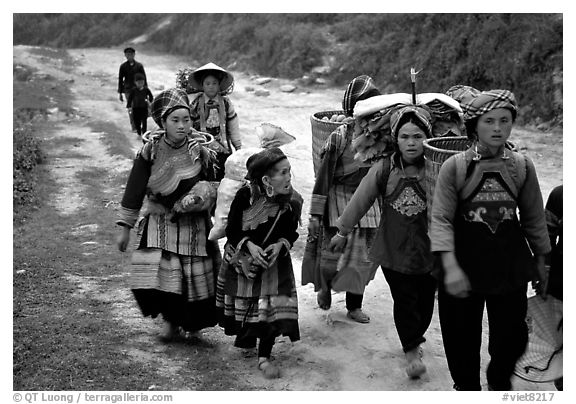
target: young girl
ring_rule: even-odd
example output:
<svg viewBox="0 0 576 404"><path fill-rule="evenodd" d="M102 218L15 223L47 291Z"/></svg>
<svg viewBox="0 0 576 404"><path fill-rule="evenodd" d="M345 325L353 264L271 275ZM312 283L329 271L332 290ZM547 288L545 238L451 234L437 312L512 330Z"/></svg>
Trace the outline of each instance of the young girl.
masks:
<svg viewBox="0 0 576 404"><path fill-rule="evenodd" d="M346 291L346 306L349 318L360 323L368 323L370 318L362 309L363 296L366 285L373 279L378 266L369 260L367 252L375 236L379 221L379 202L375 201L374 205L369 209L351 234L351 241L343 252L335 253L330 251L328 243L337 230L335 225L339 212L342 212L362 179L371 165L361 163L354 159L355 152L352 146L353 136L358 124L352 117L356 102L378 95L379 91L369 76L363 75L353 79L347 87L342 101L343 109L349 118L329 136L321 152L321 161L312 195L309 224L309 244L321 243L321 248L307 248L302 265L302 284L314 283L319 307L327 311L331 305L331 290Z"/></svg>
<svg viewBox="0 0 576 404"><path fill-rule="evenodd" d="M159 94L152 102L152 117L162 131L140 149L134 162L123 197L117 224L123 227L117 243L120 251L125 251L129 242L131 228L137 226L135 249L132 256L130 284L135 298L144 316L156 317L161 313L167 324L161 338L167 342L179 338L182 330L192 332L218 324L215 306L215 290L217 273L221 260L218 244L207 239L211 224L208 210L192 213L181 213L174 217L172 210L173 205L199 181L209 179L211 165L210 154L190 135L191 123L188 98L184 90L170 89ZM137 220L145 198L147 203L141 218Z"/></svg>
<svg viewBox="0 0 576 404"><path fill-rule="evenodd" d="M297 228L299 223L303 198L292 188L290 163L280 148L270 148L251 156L247 162L249 186L242 187L237 193L231 205L226 230L227 241L224 258L218 279L217 306L221 313L220 325L224 328L226 335L236 335L235 346L245 348L254 347L258 337L258 367L267 379L280 377L279 369L269 360L276 336L285 335L295 342L300 338L298 322L298 304L290 251L298 236ZM249 255L253 264L248 269L233 265L236 255L240 252Z"/></svg>
<svg viewBox="0 0 576 404"><path fill-rule="evenodd" d="M191 101L191 114L193 121L193 127L197 130L210 133L215 137L215 142L209 146L216 150L218 159L217 181L221 180L224 175L224 164L228 156L233 152L232 147L236 150L240 149L242 145L238 117L233 105L228 96L224 95L232 92L234 80L231 74L214 63L209 63L193 71L190 77L190 84L194 87L203 91L194 95Z"/></svg>
<svg viewBox="0 0 576 404"><path fill-rule="evenodd" d="M336 251L343 250L355 225L377 198L382 197L381 219L377 235L370 251L370 257L373 262L380 265L390 288L394 303L394 321L407 362L406 373L410 378L417 378L426 371L420 346L425 340L424 335L432 319L436 282L431 274L433 263L427 231L427 221L423 149L423 141L432 135L431 117L427 110L418 106L402 106L393 111L390 120L392 136L398 150L389 158L383 158L373 165L358 187L351 200L337 221L338 233L331 239L330 247Z"/></svg>
<svg viewBox="0 0 576 404"><path fill-rule="evenodd" d="M528 338L525 320L527 308L526 285L532 277L534 288L539 292L539 281L544 278L544 256L550 249L541 193L533 164L528 158L505 147L518 111L514 95L506 90L480 91L463 86L459 95L463 111L467 134L474 144L466 151L451 157L443 164L438 175L432 207L431 240L432 251L440 255L444 274L439 289L439 313L444 347L455 390L480 390L480 354L482 335L482 318L485 305L488 314L490 362L487 369L488 388L492 390L509 390L515 363L525 350ZM520 220L515 212L519 209Z"/></svg>

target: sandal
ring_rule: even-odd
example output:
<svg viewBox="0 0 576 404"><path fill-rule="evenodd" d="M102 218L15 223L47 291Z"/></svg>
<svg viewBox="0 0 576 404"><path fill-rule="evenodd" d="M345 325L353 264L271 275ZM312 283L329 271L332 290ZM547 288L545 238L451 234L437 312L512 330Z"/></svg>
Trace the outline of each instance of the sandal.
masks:
<svg viewBox="0 0 576 404"><path fill-rule="evenodd" d="M348 311L347 316L349 318L357 322L362 323L369 323L371 318L360 309L354 309L356 310Z"/></svg>
<svg viewBox="0 0 576 404"><path fill-rule="evenodd" d="M406 359L408 363L406 368L406 372L409 377L413 379L418 378L424 373L426 372L426 367L422 360L423 353L421 347L418 347L405 353Z"/></svg>
<svg viewBox="0 0 576 404"><path fill-rule="evenodd" d="M331 292L329 288L326 292L326 290L322 290L317 293L317 302L319 307L323 310L329 310L331 306Z"/></svg>
<svg viewBox="0 0 576 404"><path fill-rule="evenodd" d="M280 378L280 369L274 365L272 364L268 358L259 358L258 367L259 370L263 373L265 378L267 379L271 379Z"/></svg>

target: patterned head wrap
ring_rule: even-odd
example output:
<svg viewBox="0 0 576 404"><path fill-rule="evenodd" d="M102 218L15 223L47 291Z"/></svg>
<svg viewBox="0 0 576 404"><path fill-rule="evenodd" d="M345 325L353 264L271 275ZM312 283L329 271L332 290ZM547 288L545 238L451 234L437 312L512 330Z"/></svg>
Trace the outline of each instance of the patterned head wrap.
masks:
<svg viewBox="0 0 576 404"><path fill-rule="evenodd" d="M394 142L397 142L397 138L399 129L400 129L399 124L404 116L407 114L413 114L417 120L421 122L426 129L425 134L427 138L432 138L432 117L428 110L421 106L409 105L399 107L391 113L390 120L391 132Z"/></svg>
<svg viewBox="0 0 576 404"><path fill-rule="evenodd" d="M456 85L451 87L446 91L446 95L450 96L452 98L460 103L461 103L464 98L468 99L468 98L476 96L482 92L470 86L462 85Z"/></svg>
<svg viewBox="0 0 576 404"><path fill-rule="evenodd" d="M267 170L280 161L288 157L277 147L272 148L268 148L249 157L246 163L247 170L248 172L246 178L251 181L259 181L266 174Z"/></svg>
<svg viewBox="0 0 576 404"><path fill-rule="evenodd" d="M342 103L342 108L347 116L352 116L356 102L381 94L379 90L375 85L371 77L366 75L362 75L353 79L348 85L345 91Z"/></svg>
<svg viewBox="0 0 576 404"><path fill-rule="evenodd" d="M151 115L156 124L161 128L163 128L163 119L170 113L176 109L181 108L190 109L188 96L184 90L179 88L171 88L160 93L155 97L151 105Z"/></svg>
<svg viewBox="0 0 576 404"><path fill-rule="evenodd" d="M465 122L469 121L497 108L505 108L511 111L513 119L515 119L517 114L517 105L515 97L513 93L507 90L495 89L496 90L491 90L479 92L478 90L472 91L466 90L456 94L461 99L459 99L464 115Z"/></svg>

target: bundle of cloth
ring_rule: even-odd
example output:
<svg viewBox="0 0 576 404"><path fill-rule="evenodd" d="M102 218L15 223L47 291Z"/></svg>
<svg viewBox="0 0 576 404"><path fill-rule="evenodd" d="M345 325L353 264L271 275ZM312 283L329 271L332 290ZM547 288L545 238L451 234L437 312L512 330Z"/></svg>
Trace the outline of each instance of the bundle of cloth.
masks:
<svg viewBox="0 0 576 404"><path fill-rule="evenodd" d="M367 99L358 101L354 107L353 116L358 123L353 137L352 146L356 153L354 158L364 163L371 163L386 155L391 154L394 150L390 124L390 117L397 109L410 105L414 105L412 101L412 95L407 93L393 93L374 96ZM416 105L424 107L433 118L433 137L448 136L462 136L464 129L462 110L458 101L444 93L423 93L416 96Z"/></svg>

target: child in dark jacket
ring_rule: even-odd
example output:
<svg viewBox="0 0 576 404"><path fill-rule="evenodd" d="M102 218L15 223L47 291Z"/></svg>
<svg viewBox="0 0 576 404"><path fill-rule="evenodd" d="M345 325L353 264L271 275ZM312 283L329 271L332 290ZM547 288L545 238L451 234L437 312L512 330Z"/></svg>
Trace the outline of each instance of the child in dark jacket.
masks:
<svg viewBox="0 0 576 404"><path fill-rule="evenodd" d="M145 76L139 72L135 76L135 87L129 92L127 103L131 111L138 137L147 132L147 122L149 106L153 99L153 95L149 89L145 84Z"/></svg>

